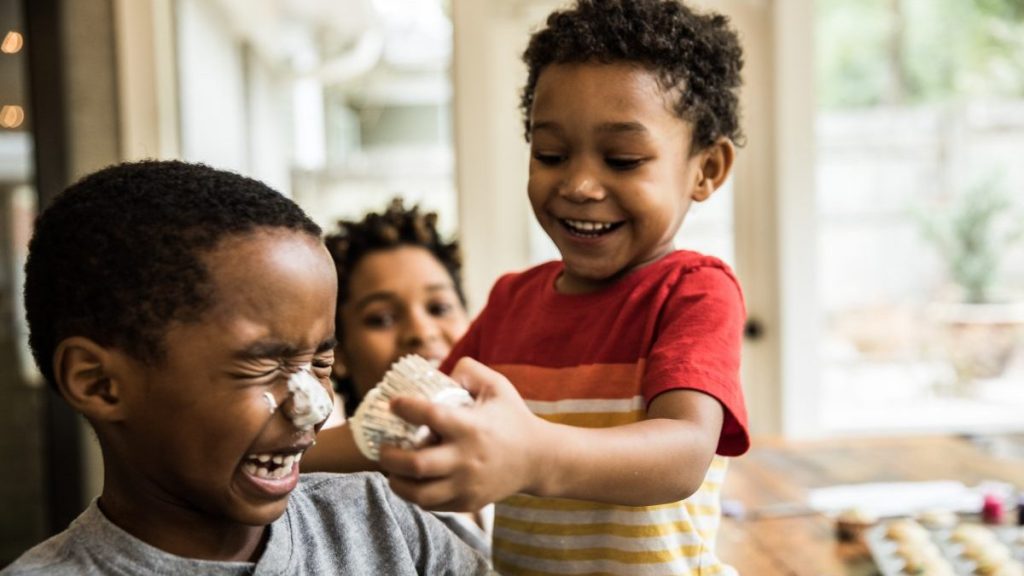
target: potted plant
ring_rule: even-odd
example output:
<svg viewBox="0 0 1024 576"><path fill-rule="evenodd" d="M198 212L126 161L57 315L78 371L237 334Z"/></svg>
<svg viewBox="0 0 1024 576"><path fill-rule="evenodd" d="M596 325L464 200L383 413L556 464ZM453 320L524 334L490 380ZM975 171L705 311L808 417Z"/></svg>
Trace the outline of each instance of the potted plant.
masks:
<svg viewBox="0 0 1024 576"><path fill-rule="evenodd" d="M992 177L976 183L955 198L951 208L924 218L925 235L933 244L944 261L955 288L955 296L935 306L934 314L940 323L944 349L953 364L959 384L968 385L976 379L998 377L1003 373L1014 351L1024 325L1024 301L1011 292L1000 291L999 276L1006 255L1016 243L1024 239L1024 215L1017 212L1012 199L998 178Z"/></svg>

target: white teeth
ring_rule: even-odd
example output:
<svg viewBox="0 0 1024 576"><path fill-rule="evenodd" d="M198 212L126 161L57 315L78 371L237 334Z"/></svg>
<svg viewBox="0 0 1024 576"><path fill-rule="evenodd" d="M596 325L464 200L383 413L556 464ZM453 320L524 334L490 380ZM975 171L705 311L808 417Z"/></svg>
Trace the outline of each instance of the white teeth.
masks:
<svg viewBox="0 0 1024 576"><path fill-rule="evenodd" d="M296 464L300 462L302 456L301 452L287 455L263 453L265 454L253 454L248 456L247 461L243 463L242 468L245 473L259 478L274 479L280 479L285 477L292 473Z"/></svg>
<svg viewBox="0 0 1024 576"><path fill-rule="evenodd" d="M564 222L570 227L578 231L591 233L607 231L612 228L612 223L608 223L592 221L588 221L565 219Z"/></svg>

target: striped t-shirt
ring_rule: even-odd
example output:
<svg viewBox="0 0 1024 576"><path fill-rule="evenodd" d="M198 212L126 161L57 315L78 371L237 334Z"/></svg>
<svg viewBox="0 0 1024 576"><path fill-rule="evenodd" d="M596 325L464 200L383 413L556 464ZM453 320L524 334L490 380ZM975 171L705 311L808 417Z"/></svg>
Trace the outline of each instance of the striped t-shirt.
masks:
<svg viewBox="0 0 1024 576"><path fill-rule="evenodd" d="M740 289L730 269L718 259L679 250L628 275L600 292L578 295L559 294L554 287L563 265L556 261L501 278L492 291L487 305L441 368L448 372L460 357L471 356L509 377L534 413L550 421L584 427L612 427L642 420L653 397L673 389L696 389L715 397L723 405L724 421L717 452L700 489L684 501L654 506L620 506L586 501L516 495L496 504L493 549L494 567L502 574L570 574L693 575L734 574L733 570L719 562L713 550L720 518L719 495L729 456L742 454L749 446L744 402L739 381L739 361L744 309Z"/></svg>

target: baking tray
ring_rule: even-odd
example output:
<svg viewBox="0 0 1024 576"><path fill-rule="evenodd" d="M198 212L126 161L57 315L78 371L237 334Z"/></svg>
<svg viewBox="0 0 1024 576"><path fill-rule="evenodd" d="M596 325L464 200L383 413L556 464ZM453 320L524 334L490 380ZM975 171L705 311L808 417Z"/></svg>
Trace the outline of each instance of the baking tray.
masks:
<svg viewBox="0 0 1024 576"><path fill-rule="evenodd" d="M904 559L898 554L898 543L885 536L892 521L883 521L864 532L864 540L882 576L907 576ZM963 555L963 546L950 538L955 528L925 528L930 540L938 549L945 560L950 564L953 573L957 576L975 576L977 567L976 563ZM1011 557L1018 562L1024 563L1024 532L1021 528L1010 526L982 526L995 536L997 540L1009 549ZM973 522L964 522L968 524L976 524Z"/></svg>

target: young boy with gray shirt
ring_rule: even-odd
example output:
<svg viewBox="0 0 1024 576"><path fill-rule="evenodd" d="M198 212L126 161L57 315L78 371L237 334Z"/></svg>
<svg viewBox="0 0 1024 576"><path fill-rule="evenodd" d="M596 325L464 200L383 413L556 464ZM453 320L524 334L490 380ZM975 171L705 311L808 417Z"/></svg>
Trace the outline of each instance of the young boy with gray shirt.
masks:
<svg viewBox="0 0 1024 576"><path fill-rule="evenodd" d="M301 459L331 409L330 376L334 350L336 272L316 225L294 203L257 181L207 167L171 161L150 161L107 168L71 186L38 218L26 266L25 302L32 352L47 382L94 427L104 458L104 487L99 498L63 532L25 553L1 574L406 574L480 574L489 572L488 563L430 515L394 496L380 474L298 475Z"/></svg>

